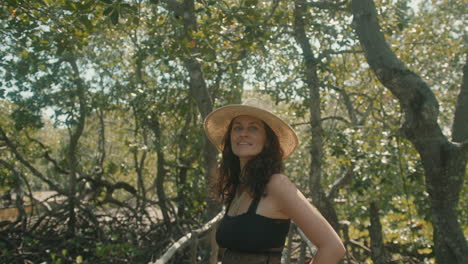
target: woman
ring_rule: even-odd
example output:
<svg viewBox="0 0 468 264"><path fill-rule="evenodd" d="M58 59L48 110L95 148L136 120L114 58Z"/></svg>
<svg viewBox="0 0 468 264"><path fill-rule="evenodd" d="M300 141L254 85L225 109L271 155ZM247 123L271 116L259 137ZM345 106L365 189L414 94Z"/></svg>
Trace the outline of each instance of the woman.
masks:
<svg viewBox="0 0 468 264"><path fill-rule="evenodd" d="M297 224L312 243L317 246L318 250L311 263L316 264L329 264L336 263L343 257L345 250L337 234L316 208L311 205L304 196L288 178L283 173L283 161L293 153L299 141L293 129L279 118L270 112L257 107L246 105L229 105L218 109L208 115L205 121L205 132L212 143L222 152L222 156L216 193L227 206L226 213L219 225L216 235L216 240L221 248L226 248L223 258L223 264L247 264L280 263L281 256L291 219Z"/></svg>

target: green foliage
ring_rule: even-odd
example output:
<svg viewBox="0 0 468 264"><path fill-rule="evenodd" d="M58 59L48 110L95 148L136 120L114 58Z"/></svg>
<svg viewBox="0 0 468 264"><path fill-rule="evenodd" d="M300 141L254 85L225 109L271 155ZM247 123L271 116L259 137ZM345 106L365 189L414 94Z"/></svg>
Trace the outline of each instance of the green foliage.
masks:
<svg viewBox="0 0 468 264"><path fill-rule="evenodd" d="M31 260L30 254L19 255L10 245L24 245L25 252L41 252L36 260L54 263L118 262L117 260L144 262L156 256L184 231L198 226L205 215L207 186L202 155L204 143L202 121L188 84L190 77L185 64L186 58L192 58L201 64L208 89L215 106L239 102L241 98L256 97L270 102L278 113L294 126L301 140L298 150L286 163L286 172L307 195L309 191L310 156L309 91L304 82L303 57L294 40L292 5L286 1L195 1L196 29L186 31L182 20L162 1L126 1L114 0L60 1L44 0L40 1L4 1L0 6L0 100L0 126L15 144L19 153L47 179L53 182L67 199L52 215L57 221L43 226L64 225L70 218L66 205L72 197L78 201L76 235L73 241L65 243L64 229L56 230L52 247L46 252L42 250L51 241L33 236L20 236L17 229L7 234L13 243L2 241L0 260ZM429 257L432 244L429 207L424 186L423 170L416 152L409 143L400 139L398 132L402 117L398 102L378 82L368 68L351 26L352 15L339 8L327 9L311 6L307 12L306 27L316 62L320 89L324 139L323 186L326 191L348 168L353 167L353 181L338 193L334 200L339 219L349 221L349 237L368 246L368 201L376 201L380 206L385 243L399 245L408 251L393 252L393 260L400 261L401 254L418 252ZM449 133L466 51L463 42L463 7L461 1L434 1L418 10L411 10L408 0L382 0L377 2L381 25L388 41L399 57L427 81L440 101L440 120L445 132ZM20 162L0 137L0 157L24 177L20 187L30 186L33 191L49 190L51 186ZM168 214L177 221L172 230L148 219L144 210L158 208L159 199L155 183L160 171L158 160L163 160L164 191L170 208ZM18 185L10 169L0 165L0 192L4 193ZM467 200L462 194L460 202L460 219L467 219ZM105 230L100 223L108 216L116 225ZM359 261L370 262L369 254L363 252ZM124 221L113 215L115 211L122 211ZM70 177L72 168L77 178ZM76 147L71 145L77 136Z"/></svg>

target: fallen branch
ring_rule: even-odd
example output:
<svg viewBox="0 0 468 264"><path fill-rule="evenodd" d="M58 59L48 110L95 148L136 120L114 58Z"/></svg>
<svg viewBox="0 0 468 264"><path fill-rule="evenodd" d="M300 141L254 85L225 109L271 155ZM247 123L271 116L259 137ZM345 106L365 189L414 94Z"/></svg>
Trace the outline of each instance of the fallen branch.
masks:
<svg viewBox="0 0 468 264"><path fill-rule="evenodd" d="M155 262L150 262L147 264L164 264L168 262L178 250L180 250L186 246L187 246L188 242L192 240L193 237L196 237L206 232L211 229L211 227L217 223L219 221L220 221L224 214L224 210L223 210L211 220L208 222L202 227L193 231L193 232L189 233L182 237L176 242Z"/></svg>

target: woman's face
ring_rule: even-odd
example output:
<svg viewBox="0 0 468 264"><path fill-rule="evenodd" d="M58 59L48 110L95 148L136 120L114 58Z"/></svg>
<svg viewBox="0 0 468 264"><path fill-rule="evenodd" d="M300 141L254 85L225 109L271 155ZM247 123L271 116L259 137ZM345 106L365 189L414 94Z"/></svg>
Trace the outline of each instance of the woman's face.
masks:
<svg viewBox="0 0 468 264"><path fill-rule="evenodd" d="M264 124L260 119L254 117L243 115L235 118L232 125L230 138L232 151L241 161L245 162L259 154L262 151L266 141L266 134Z"/></svg>

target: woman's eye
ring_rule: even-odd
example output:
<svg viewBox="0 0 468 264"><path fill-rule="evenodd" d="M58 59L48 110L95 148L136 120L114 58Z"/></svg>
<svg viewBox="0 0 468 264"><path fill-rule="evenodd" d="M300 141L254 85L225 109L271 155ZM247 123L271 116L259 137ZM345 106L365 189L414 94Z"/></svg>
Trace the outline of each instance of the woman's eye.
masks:
<svg viewBox="0 0 468 264"><path fill-rule="evenodd" d="M259 129L256 127L249 127L249 130L252 131L256 131Z"/></svg>
<svg viewBox="0 0 468 264"><path fill-rule="evenodd" d="M233 130L236 131L241 131L242 129L242 127L238 126L236 127L234 127Z"/></svg>

